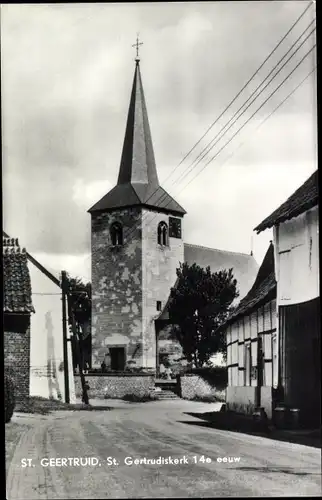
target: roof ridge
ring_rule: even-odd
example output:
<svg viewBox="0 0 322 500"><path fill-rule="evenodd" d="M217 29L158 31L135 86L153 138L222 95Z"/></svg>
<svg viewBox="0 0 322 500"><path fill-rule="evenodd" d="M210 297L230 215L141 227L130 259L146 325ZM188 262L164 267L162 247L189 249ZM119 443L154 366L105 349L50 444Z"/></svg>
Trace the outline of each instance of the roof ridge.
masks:
<svg viewBox="0 0 322 500"><path fill-rule="evenodd" d="M191 243L184 243L184 245L190 246L198 248L202 248L208 250L215 250L219 252L226 253L224 254L241 255L247 257L252 257L254 260L254 256L252 255L240 252L235 252L227 250L220 249L211 247L207 247L202 245L198 245Z"/></svg>
<svg viewBox="0 0 322 500"><path fill-rule="evenodd" d="M141 203L140 197L139 196L135 188L132 183L129 183L130 186L136 197L138 202ZM142 184L144 184L143 182Z"/></svg>
<svg viewBox="0 0 322 500"><path fill-rule="evenodd" d="M3 246L10 247L20 248L20 246L18 238L11 238L4 233L3 234Z"/></svg>
<svg viewBox="0 0 322 500"><path fill-rule="evenodd" d="M282 203L274 210L260 223L253 229L258 233L279 223L284 222L298 216L304 212L318 205L318 169L311 174L311 176L304 182Z"/></svg>

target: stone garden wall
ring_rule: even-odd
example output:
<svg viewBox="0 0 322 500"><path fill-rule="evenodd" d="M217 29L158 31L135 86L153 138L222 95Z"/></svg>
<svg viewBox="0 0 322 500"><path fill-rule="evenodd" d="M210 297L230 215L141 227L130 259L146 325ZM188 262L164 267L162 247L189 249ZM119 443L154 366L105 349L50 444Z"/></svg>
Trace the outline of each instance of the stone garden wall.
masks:
<svg viewBox="0 0 322 500"><path fill-rule="evenodd" d="M124 396L129 394L141 397L149 395L154 389L155 378L154 375L144 374L121 374L115 375L111 374L97 375L92 374L90 375L85 375L85 379L90 388L88 392L90 398L96 398L100 399L109 398L123 398ZM82 393L80 376L75 374L75 387L76 397L80 398Z"/></svg>

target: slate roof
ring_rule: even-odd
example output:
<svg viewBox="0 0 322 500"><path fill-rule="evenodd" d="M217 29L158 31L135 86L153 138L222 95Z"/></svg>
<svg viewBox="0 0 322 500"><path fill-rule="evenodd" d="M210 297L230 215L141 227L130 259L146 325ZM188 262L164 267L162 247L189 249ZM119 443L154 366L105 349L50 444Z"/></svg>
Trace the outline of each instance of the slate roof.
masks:
<svg viewBox="0 0 322 500"><path fill-rule="evenodd" d="M318 204L318 170L316 170L307 181L303 184L277 209L254 229L258 233L266 229L297 216L315 206Z"/></svg>
<svg viewBox="0 0 322 500"><path fill-rule="evenodd" d="M237 287L240 292L238 299L240 300L247 292L255 280L258 270L258 264L252 255L215 249L186 243L184 246L184 261L191 265L196 264L203 268L210 266L211 272L214 273L224 269L228 269L232 268L234 277L237 281ZM157 320L160 321L166 321L169 319L168 312L169 298Z"/></svg>
<svg viewBox="0 0 322 500"><path fill-rule="evenodd" d="M35 312L32 302L31 283L27 259L27 254L25 250L20 248L18 239L10 238L3 238L3 290L4 294L3 305L3 309L5 313L28 313Z"/></svg>
<svg viewBox="0 0 322 500"><path fill-rule="evenodd" d="M117 185L89 210L90 213L107 211L119 208L138 206L144 206L148 208L156 208L160 211L170 212L175 214L182 215L186 213L184 209L159 185L154 191L149 185L134 183L132 184L127 184Z"/></svg>
<svg viewBox="0 0 322 500"><path fill-rule="evenodd" d="M142 205L184 215L185 211L159 184L151 134L140 69L139 60L136 60L136 64L128 114L117 185L92 207L88 209L90 213L101 211L106 211L118 208Z"/></svg>
<svg viewBox="0 0 322 500"><path fill-rule="evenodd" d="M232 268L234 277L237 281L237 287L240 293L239 298L240 299L244 297L253 283L258 271L258 264L252 255L210 248L202 246L185 243L184 246L184 260L190 265L195 263L201 267L205 268L210 265L211 272L214 273L224 269L228 269Z"/></svg>
<svg viewBox="0 0 322 500"><path fill-rule="evenodd" d="M238 318L250 313L253 310L263 304L276 297L276 286L274 256L274 248L272 242L271 242L258 273L254 283L247 295L241 300L237 307L229 317L223 326L221 324L221 329L236 321Z"/></svg>

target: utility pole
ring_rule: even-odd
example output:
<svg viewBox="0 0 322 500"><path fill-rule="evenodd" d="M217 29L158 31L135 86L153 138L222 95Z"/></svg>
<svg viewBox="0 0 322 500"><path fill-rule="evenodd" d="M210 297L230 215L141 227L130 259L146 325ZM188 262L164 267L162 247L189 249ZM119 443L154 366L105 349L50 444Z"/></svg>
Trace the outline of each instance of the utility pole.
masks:
<svg viewBox="0 0 322 500"><path fill-rule="evenodd" d="M82 335L77 328L74 313L74 312L71 308L70 315L71 313L73 335L75 336L76 340L76 344L78 353L79 365L79 373L81 381L83 398L82 397L83 401L87 406L89 403L87 388L86 383L83 371L83 354Z"/></svg>
<svg viewBox="0 0 322 500"><path fill-rule="evenodd" d="M67 331L67 326L66 303L66 296L68 291L68 287L66 271L62 271L61 276L62 300L62 316L63 338L63 352L64 374L65 400L66 403L70 403L69 384L69 368L68 364Z"/></svg>

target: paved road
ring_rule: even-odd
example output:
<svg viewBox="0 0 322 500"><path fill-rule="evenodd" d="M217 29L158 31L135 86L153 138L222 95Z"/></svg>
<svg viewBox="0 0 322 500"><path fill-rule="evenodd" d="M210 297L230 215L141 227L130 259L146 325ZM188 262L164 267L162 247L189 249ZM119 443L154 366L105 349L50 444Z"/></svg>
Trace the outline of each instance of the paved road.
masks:
<svg viewBox="0 0 322 500"><path fill-rule="evenodd" d="M137 404L114 404L116 408L111 411L73 412L62 411L46 416L16 414L13 421L28 424L16 448L7 476L7 500L142 498L186 497L191 498L209 497L298 496L321 496L321 465L320 450L314 448L257 437L212 429L200 426L200 421L184 413L189 412L209 411L214 406L178 400ZM101 462L95 466L40 466L40 459L47 458L95 457ZM169 458L175 463L160 465L154 464L126 465L125 459L129 462L135 459L153 459L158 457ZM240 457L238 462L218 462L217 458ZM32 467L22 467L20 461L24 459L32 459ZM116 463L109 465L106 457L112 457ZM182 463L176 464L175 459L181 459ZM203 456L209 460L198 459Z"/></svg>

